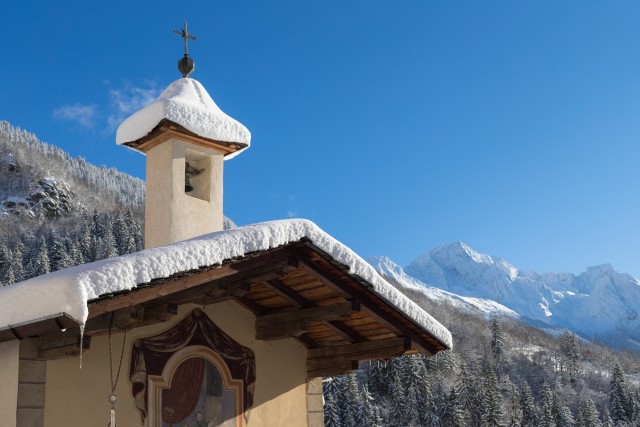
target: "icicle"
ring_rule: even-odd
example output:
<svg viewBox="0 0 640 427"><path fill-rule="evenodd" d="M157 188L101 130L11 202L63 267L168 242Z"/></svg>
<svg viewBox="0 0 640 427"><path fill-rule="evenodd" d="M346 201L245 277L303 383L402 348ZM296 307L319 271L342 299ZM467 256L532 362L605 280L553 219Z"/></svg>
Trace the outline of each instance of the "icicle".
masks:
<svg viewBox="0 0 640 427"><path fill-rule="evenodd" d="M84 336L85 326L84 324L80 324L80 357L79 355L80 363L80 369L82 369L83 359L83 340Z"/></svg>

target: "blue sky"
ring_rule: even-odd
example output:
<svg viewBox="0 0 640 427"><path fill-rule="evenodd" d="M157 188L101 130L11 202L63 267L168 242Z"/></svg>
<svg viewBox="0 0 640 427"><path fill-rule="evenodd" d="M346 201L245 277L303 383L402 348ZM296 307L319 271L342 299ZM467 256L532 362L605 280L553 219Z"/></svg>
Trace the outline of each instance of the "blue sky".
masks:
<svg viewBox="0 0 640 427"><path fill-rule="evenodd" d="M193 0L188 2L139 2L35 1L5 2L0 16L2 65L0 72L0 117L73 154L144 178L144 156L114 145L116 124L180 76L175 66L182 53L182 42L171 30L186 20L197 39L189 48L197 66L192 76L202 83L223 111L245 124L252 133L252 149L225 164L225 213L239 224L291 217L307 217L363 256L386 255L403 266L430 247L460 240L482 252L501 256L523 270L582 272L587 266L610 262L615 268L640 278L640 189L638 171L640 122L640 3L581 1L322 1L260 1L218 2Z"/></svg>

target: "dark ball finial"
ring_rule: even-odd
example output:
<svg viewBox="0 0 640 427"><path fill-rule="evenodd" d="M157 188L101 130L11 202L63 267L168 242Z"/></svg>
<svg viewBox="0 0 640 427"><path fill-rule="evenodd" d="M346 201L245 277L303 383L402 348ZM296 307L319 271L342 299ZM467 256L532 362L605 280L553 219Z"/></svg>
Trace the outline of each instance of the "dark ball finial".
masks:
<svg viewBox="0 0 640 427"><path fill-rule="evenodd" d="M178 62L178 68L180 72L181 72L183 77L187 77L193 72L195 68L195 64L193 60L186 54L185 54L183 58L181 58Z"/></svg>
<svg viewBox="0 0 640 427"><path fill-rule="evenodd" d="M197 40L197 38L191 35L188 31L187 23L185 20L184 24L183 29L179 31L174 29L173 32L179 35L183 38L184 42L184 57L179 60L178 65L178 70L182 73L183 77L188 77L190 73L194 72L195 66L194 61L189 57L188 50L188 40Z"/></svg>

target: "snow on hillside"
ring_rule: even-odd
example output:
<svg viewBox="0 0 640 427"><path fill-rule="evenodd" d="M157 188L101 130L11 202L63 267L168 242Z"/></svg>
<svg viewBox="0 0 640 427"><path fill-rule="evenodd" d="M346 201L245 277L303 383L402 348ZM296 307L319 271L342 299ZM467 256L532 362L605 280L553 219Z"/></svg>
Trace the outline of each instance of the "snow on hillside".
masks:
<svg viewBox="0 0 640 427"><path fill-rule="evenodd" d="M402 273L410 276L408 283L419 281L462 297L492 300L514 311L523 318L553 327L569 328L590 339L598 339L614 345L639 349L640 335L640 282L630 275L617 272L609 265L596 266L577 276L569 273L538 273L519 270L503 259L479 253L461 242L437 247L417 257Z"/></svg>

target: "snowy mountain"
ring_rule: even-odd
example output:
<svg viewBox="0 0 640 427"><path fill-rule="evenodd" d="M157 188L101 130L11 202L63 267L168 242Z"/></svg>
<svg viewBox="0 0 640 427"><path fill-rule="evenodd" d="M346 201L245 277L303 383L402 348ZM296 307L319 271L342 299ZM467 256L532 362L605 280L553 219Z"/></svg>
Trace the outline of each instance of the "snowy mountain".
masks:
<svg viewBox="0 0 640 427"><path fill-rule="evenodd" d="M431 301L444 300L458 307L478 310L484 314L495 313L516 316L533 325L571 329L588 339L595 339L617 346L640 350L640 282L630 275L617 272L609 265L596 266L577 276L569 273L539 273L520 270L503 259L479 253L461 242L437 247L419 256L404 270L385 257L370 260L376 269L402 288L415 292L418 290Z"/></svg>
<svg viewBox="0 0 640 427"><path fill-rule="evenodd" d="M399 266L387 257L373 257L367 260L376 270L406 293L417 294L433 302L445 302L455 307L462 309L475 310L485 315L498 314L514 318L519 317L517 313L501 304L489 299L458 295L436 287L430 286L419 280L409 275Z"/></svg>

